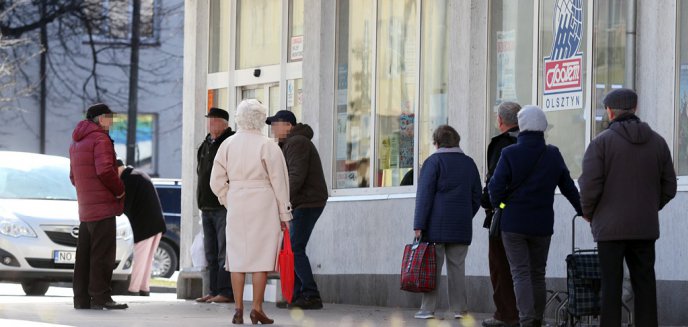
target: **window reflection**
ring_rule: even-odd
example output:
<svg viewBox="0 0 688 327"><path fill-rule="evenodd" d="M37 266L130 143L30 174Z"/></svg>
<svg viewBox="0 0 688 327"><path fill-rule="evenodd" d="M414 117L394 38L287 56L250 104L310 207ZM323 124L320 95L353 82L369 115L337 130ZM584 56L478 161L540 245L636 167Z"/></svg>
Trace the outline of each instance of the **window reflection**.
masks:
<svg viewBox="0 0 688 327"><path fill-rule="evenodd" d="M417 56L418 42L416 21L417 11L415 0L383 0L378 3L378 16L377 78L376 129L377 149L375 186L398 186L406 173L413 167L414 159L414 141L415 105L417 77Z"/></svg>
<svg viewBox="0 0 688 327"><path fill-rule="evenodd" d="M374 66L374 59L372 55L373 38L376 21L372 10L374 4L373 0L342 0L337 2L338 10L336 49L337 62L336 71L337 75L335 101L336 106L335 125L335 179L334 184L336 188L346 188L369 187L371 179L369 169L370 164L371 140L370 128L371 118L372 79Z"/></svg>
<svg viewBox="0 0 688 327"><path fill-rule="evenodd" d="M595 10L594 26L594 77L595 81L594 96L595 101L594 114L594 137L608 127L609 120L602 102L605 95L613 89L623 87L625 83L626 22L627 0L594 1Z"/></svg>
<svg viewBox="0 0 688 327"><path fill-rule="evenodd" d="M281 0L237 0L238 20L238 28L236 36L237 40L237 68L242 69L270 65L275 65L280 63L280 53L281 24L282 20L281 13Z"/></svg>
<svg viewBox="0 0 688 327"><path fill-rule="evenodd" d="M688 36L688 2L684 0L679 2L679 28L678 35L679 35L677 48L679 49L678 58L678 87L677 94L678 114L677 157L678 175L688 175L688 41L685 40Z"/></svg>

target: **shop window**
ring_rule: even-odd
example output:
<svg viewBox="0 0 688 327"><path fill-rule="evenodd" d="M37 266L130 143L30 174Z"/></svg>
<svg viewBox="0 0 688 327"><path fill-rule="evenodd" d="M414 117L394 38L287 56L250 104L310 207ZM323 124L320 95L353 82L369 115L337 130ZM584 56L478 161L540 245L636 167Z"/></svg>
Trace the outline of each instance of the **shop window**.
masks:
<svg viewBox="0 0 688 327"><path fill-rule="evenodd" d="M371 123L373 87L373 75L374 63L373 52L376 21L373 10L374 0L341 0L337 1L338 17L336 37L336 71L337 75L335 101L335 167L334 184L335 188L346 188L369 187L371 182L370 160L372 152L371 133Z"/></svg>
<svg viewBox="0 0 688 327"><path fill-rule="evenodd" d="M158 143L157 134L158 130L157 119L157 114L138 114L136 124L135 162L134 166L152 175L157 175L157 147ZM125 163L127 159L126 143L127 145L128 118L126 114L122 113L115 116L115 118L109 132L110 136L114 141L115 152Z"/></svg>
<svg viewBox="0 0 688 327"><path fill-rule="evenodd" d="M336 41L336 68L337 76L335 100L335 188L353 188L401 186L405 176L413 176L413 169L418 151L425 158L434 150L430 136L435 127L447 122L446 94L447 74L447 1L385 0L345 0L337 2L338 17ZM416 128L423 134L419 138L416 134ZM419 90L420 82L424 86Z"/></svg>
<svg viewBox="0 0 688 327"><path fill-rule="evenodd" d="M499 134L497 119L497 109L501 103L511 101L523 105L535 103L533 96L533 55L534 3L515 0L500 0L491 2L490 14L489 55L489 78L488 101L489 119L488 138Z"/></svg>
<svg viewBox="0 0 688 327"><path fill-rule="evenodd" d="M133 0L87 0L86 13L90 16L94 33L95 40L100 43L108 43L129 42L131 35L132 10ZM140 42L143 44L158 44L159 26L158 18L159 12L159 1L153 0L140 0L141 5L140 14Z"/></svg>
<svg viewBox="0 0 688 327"><path fill-rule="evenodd" d="M586 90L585 84L587 73L586 60L588 55L587 42L587 30L589 15L587 8L588 1L578 0L564 0L550 1L541 0L539 17L540 25L539 35L540 39L540 54L538 58L538 102L546 114L549 124L546 134L547 142L558 147L574 179L580 175L582 158L585 151L587 118L584 113Z"/></svg>
<svg viewBox="0 0 688 327"><path fill-rule="evenodd" d="M243 69L263 66L280 64L281 56L281 26L282 18L281 14L282 0L237 0L237 31L236 35L237 49L237 69Z"/></svg>
<svg viewBox="0 0 688 327"><path fill-rule="evenodd" d="M593 109L594 123L593 137L606 129L609 123L609 119L602 102L605 95L613 89L624 87L626 82L625 71L626 39L627 10L628 0L605 0L594 2L594 16L593 31L594 35L593 72L594 84L593 93L594 105Z"/></svg>
<svg viewBox="0 0 688 327"><path fill-rule="evenodd" d="M688 175L688 41L685 39L688 38L688 1L682 0L678 4L678 11L677 64L677 87L676 96L677 108L677 136L675 158L678 175L684 176Z"/></svg>
<svg viewBox="0 0 688 327"><path fill-rule="evenodd" d="M226 72L229 68L229 40L230 24L229 9L230 1L222 0L211 0L209 4L209 36L208 73Z"/></svg>
<svg viewBox="0 0 688 327"><path fill-rule="evenodd" d="M449 36L447 32L449 19L447 7L449 0L422 1L421 76L420 108L418 146L419 150L419 164L422 165L423 161L434 152L432 134L437 127L448 123L447 102L448 60Z"/></svg>

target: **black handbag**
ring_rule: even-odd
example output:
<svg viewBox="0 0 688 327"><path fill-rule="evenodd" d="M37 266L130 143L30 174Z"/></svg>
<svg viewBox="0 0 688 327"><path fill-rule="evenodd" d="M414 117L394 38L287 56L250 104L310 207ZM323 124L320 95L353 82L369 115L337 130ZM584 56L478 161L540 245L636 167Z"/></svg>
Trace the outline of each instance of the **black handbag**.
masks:
<svg viewBox="0 0 688 327"><path fill-rule="evenodd" d="M518 184L509 190L509 193L504 200L500 203L498 207L494 209L489 230L489 239L501 239L501 218L503 210L506 206L505 203L511 195L513 195L516 189L526 182L530 177L539 163L547 149L548 145L547 144L543 151L533 167L527 176Z"/></svg>

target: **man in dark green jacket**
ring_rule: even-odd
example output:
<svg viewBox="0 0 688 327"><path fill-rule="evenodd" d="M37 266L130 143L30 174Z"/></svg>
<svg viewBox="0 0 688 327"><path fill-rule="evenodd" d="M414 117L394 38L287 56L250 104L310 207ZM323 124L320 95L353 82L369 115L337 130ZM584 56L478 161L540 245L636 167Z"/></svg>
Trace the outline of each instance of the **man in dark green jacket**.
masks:
<svg viewBox="0 0 688 327"><path fill-rule="evenodd" d="M290 237L294 254L295 278L293 303L289 307L305 309L322 309L322 302L318 289L312 274L309 260L306 254L306 247L314 226L324 209L328 198L328 193L321 162L317 149L311 141L314 133L310 126L296 122L296 118L292 112L285 110L280 110L273 116L267 118L266 123L270 125L274 136L278 139L284 155L289 173L290 199L293 217L290 228Z"/></svg>
<svg viewBox="0 0 688 327"><path fill-rule="evenodd" d="M608 128L591 141L584 155L582 174L579 179L582 209L584 218L591 223L593 236L598 245L601 276L602 293L600 326L621 326L621 319L623 266L624 258L628 266L635 296L634 315L636 326L658 326L655 270L655 242L659 237L659 227L658 212L676 195L677 183L669 148L664 139L636 116L637 94L631 89L616 89L606 96L603 102L611 123Z"/></svg>

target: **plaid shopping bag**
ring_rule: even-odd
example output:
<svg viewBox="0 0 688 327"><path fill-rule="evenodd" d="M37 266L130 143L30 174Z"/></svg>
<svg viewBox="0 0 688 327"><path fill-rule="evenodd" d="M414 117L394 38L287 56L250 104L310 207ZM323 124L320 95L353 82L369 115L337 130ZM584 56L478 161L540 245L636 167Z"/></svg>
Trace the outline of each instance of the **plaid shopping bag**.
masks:
<svg viewBox="0 0 688 327"><path fill-rule="evenodd" d="M584 316L595 316L599 315L601 310L600 303L601 276L599 266L599 255L593 250L584 250L575 252L567 256L566 260L567 264L567 285L569 297L568 304L568 310L571 315L579 317Z"/></svg>
<svg viewBox="0 0 688 327"><path fill-rule="evenodd" d="M436 289L437 277L437 271L435 245L431 243L414 240L414 243L405 245L401 268L401 289L410 292L428 292Z"/></svg>

